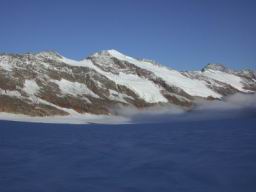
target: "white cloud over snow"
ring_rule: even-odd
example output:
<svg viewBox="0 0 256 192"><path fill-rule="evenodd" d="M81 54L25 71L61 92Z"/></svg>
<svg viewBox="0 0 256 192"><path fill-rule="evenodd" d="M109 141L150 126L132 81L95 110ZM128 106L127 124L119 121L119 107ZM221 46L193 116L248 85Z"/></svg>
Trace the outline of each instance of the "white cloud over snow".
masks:
<svg viewBox="0 0 256 192"><path fill-rule="evenodd" d="M256 119L256 94L237 94L225 98L221 102L220 100L210 101L200 100L196 102L195 106L191 109L182 108L174 105L156 106L147 108L140 110L136 108L128 107L117 107L112 111L117 114L131 119L131 122L136 123L164 122L179 121L196 121L214 119L218 119L235 118L241 116L248 115L253 116L254 114Z"/></svg>
<svg viewBox="0 0 256 192"><path fill-rule="evenodd" d="M182 108L174 105L159 105L142 109L138 109L134 107L124 107L119 105L112 109L114 116L103 115L99 115L81 114L73 113L69 116L65 116L43 117L31 117L23 115L16 115L12 114L0 113L0 120L7 120L18 121L31 122L54 123L81 124L93 123L110 124L118 124L141 123L163 123L179 121L180 122L203 121L208 120L231 119L243 117L256 118L256 94L237 94L232 96L227 97L222 101L197 101L195 106L191 109Z"/></svg>

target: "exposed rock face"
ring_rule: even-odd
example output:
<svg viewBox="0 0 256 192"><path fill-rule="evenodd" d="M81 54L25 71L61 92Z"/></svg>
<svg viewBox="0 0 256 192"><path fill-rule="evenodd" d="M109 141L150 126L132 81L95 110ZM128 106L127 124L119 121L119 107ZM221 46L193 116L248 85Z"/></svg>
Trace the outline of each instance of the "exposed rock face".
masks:
<svg viewBox="0 0 256 192"><path fill-rule="evenodd" d="M200 71L185 72L181 72L159 65L154 62L146 60L139 60L122 54L114 50L109 50L96 53L81 61L76 61L68 59L54 52L43 52L36 54L0 54L0 112L16 113L34 116L66 115L76 113L109 114L113 105L132 105L140 108L160 104L170 103L182 106L191 106L195 98L214 99L220 99L224 96L240 92L248 93L256 91L256 72L251 70L234 71L226 68L225 66L216 64L209 64Z"/></svg>
<svg viewBox="0 0 256 192"><path fill-rule="evenodd" d="M227 68L222 64L212 64L211 63L207 64L204 68L203 66L202 72L209 70L213 70L225 72L229 72L233 71Z"/></svg>

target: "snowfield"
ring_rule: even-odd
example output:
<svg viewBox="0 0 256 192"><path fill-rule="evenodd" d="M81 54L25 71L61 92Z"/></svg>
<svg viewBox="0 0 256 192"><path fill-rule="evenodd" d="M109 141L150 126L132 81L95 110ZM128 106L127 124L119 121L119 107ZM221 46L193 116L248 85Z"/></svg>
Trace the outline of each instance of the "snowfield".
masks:
<svg viewBox="0 0 256 192"><path fill-rule="evenodd" d="M98 124L127 124L131 123L130 119L125 117L117 116L103 115L83 114L79 114L75 112L73 115L71 111L68 112L71 112L71 115L65 116L61 116L41 117L33 117L25 115L17 114L4 113L0 112L0 120L23 122L40 123L55 124L89 124L93 123Z"/></svg>
<svg viewBox="0 0 256 192"><path fill-rule="evenodd" d="M27 94L31 95L35 95L40 89L40 88L34 80L25 80L24 88L23 89Z"/></svg>
<svg viewBox="0 0 256 192"><path fill-rule="evenodd" d="M113 81L117 84L123 85L126 86L132 90L145 101L150 103L167 102L169 101L161 94L161 88L157 87L154 83L149 80L140 77L135 75L122 73L122 72L118 74L117 75L112 73L106 72L101 69L95 65L89 60L76 61L71 59L63 58L62 61L73 66L87 67L93 69L99 73L105 76L109 79Z"/></svg>
<svg viewBox="0 0 256 192"><path fill-rule="evenodd" d="M210 96L217 98L223 97L221 95L213 91L209 88L207 86L204 81L197 80L193 80L183 75L179 72L168 68L163 66L157 65L149 62L141 61L138 60L128 56L122 54L117 51L113 50L111 50L107 52L109 52L112 56L119 59L119 60L123 60L131 63L139 67L147 70L152 72L158 77L162 79L167 82L170 86L175 86L182 89L187 93L193 96L207 97Z"/></svg>
<svg viewBox="0 0 256 192"><path fill-rule="evenodd" d="M80 95L89 95L96 98L99 98L99 96L97 95L92 91L84 84L83 84L76 82L72 82L65 79L61 79L60 81L56 80L51 80L51 82L53 82L59 86L59 88L63 94L67 94L75 96Z"/></svg>
<svg viewBox="0 0 256 192"><path fill-rule="evenodd" d="M243 86L241 77L236 76L232 74L229 74L225 72L213 70L207 70L203 72L202 71L202 75L215 80L228 84L240 91L244 92L248 92L244 89L243 90Z"/></svg>

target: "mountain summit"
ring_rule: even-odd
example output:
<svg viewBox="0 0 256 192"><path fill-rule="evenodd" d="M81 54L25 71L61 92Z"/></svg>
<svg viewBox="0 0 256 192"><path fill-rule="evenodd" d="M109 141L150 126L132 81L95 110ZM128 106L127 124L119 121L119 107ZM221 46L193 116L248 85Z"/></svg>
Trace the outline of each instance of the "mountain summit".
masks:
<svg viewBox="0 0 256 192"><path fill-rule="evenodd" d="M107 50L95 53L83 60L77 61L66 58L55 52L43 52L35 54L0 54L0 112L12 113L33 116L47 116L91 113L89 114L111 114L111 107L118 105L131 106L139 108L168 103L187 107L192 106L196 98L207 99L221 99L225 96L237 93L251 93L256 91L256 72L249 70L235 71L227 68L223 65L215 64L209 64L200 71L196 71L180 72L144 59L140 60L126 55L114 50Z"/></svg>

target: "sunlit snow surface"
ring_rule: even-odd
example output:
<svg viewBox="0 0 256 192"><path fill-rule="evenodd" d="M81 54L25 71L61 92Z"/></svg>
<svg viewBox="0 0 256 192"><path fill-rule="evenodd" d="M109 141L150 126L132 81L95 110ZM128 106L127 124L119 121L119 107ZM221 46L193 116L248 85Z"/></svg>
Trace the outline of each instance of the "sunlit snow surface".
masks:
<svg viewBox="0 0 256 192"><path fill-rule="evenodd" d="M161 89L152 82L151 81L144 78L142 78L136 75L123 73L115 74L109 72L105 72L95 65L89 60L77 61L68 59L63 57L62 61L68 64L75 66L88 67L94 70L110 79L118 84L126 86L132 90L147 102L152 103L164 102L168 102L168 101L161 93Z"/></svg>
<svg viewBox="0 0 256 192"><path fill-rule="evenodd" d="M71 95L75 96L80 95L85 95L83 94L89 95L96 98L99 98L99 96L97 95L92 91L84 84L83 84L76 82L72 82L65 79L61 79L60 81L58 80L50 80L53 82L57 84L63 94Z"/></svg>
<svg viewBox="0 0 256 192"><path fill-rule="evenodd" d="M118 124L131 123L130 119L124 117L118 116L102 115L84 114L80 114L72 110L67 109L63 111L65 111L71 113L71 115L65 116L59 116L39 117L33 117L25 115L16 114L4 113L0 112L0 120L16 121L23 122L43 123L60 124L88 124L92 123L105 124Z"/></svg>
<svg viewBox="0 0 256 192"><path fill-rule="evenodd" d="M175 86L181 88L189 94L193 96L198 96L205 97L212 96L216 98L220 98L222 96L208 88L205 82L193 79L193 80L183 75L179 71L172 70L166 67L160 66L147 62L138 60L128 56L122 54L114 50L110 50L106 52L116 58L123 61L127 61L141 68L152 72L158 77L162 79L167 82L171 86ZM118 84L127 86L129 88L134 91L142 98L146 101L150 103L167 102L167 99L163 97L161 93L161 89L155 85L149 80L132 74L119 73L118 75L106 72L102 70L98 67L93 64L90 60L76 61L68 59L63 57L62 61L68 64L76 66L87 67L91 68L110 79Z"/></svg>
<svg viewBox="0 0 256 192"><path fill-rule="evenodd" d="M158 77L162 79L167 82L170 86L174 86L178 87L182 89L186 92L193 96L198 96L205 97L212 96L216 98L220 98L222 96L217 93L213 91L209 88L206 86L205 82L197 80L193 80L183 75L179 72L163 66L158 65L148 62L144 61L140 61L131 57L122 54L117 51L113 50L108 51L112 56L117 58L121 60L127 61L139 67L147 70L152 72Z"/></svg>
<svg viewBox="0 0 256 192"><path fill-rule="evenodd" d="M25 80L24 86L23 90L30 95L35 95L40 89L40 88L35 81L36 80Z"/></svg>
<svg viewBox="0 0 256 192"><path fill-rule="evenodd" d="M207 70L203 72L202 75L210 78L221 82L226 83L232 86L238 90L244 92L246 92L247 91L243 89L242 79L240 77L230 74L221 71L211 70Z"/></svg>
<svg viewBox="0 0 256 192"><path fill-rule="evenodd" d="M177 87L183 90L187 93L192 96L207 97L221 98L223 96L208 87L208 82L196 79L192 79L184 75L180 72L148 61L140 60L125 55L115 50L108 50L103 52L109 55L122 61L126 61L138 67L149 71L156 75L159 79L160 78L168 84L168 85ZM68 59L63 56L62 61L68 64L76 66L88 67L93 69L110 79L118 84L124 85L128 87L136 93L142 98L146 101L150 103L159 102L167 102L167 100L163 97L161 93L161 89L155 85L149 80L140 77L136 75L122 73L116 74L106 72L102 70L98 67L94 65L91 61L86 59L81 61L76 61ZM209 81L215 80L215 81L227 84L233 87L242 92L249 92L243 88L242 79L235 75L220 71L207 69L203 72L199 72L199 74L209 79ZM98 56L99 52L93 55ZM104 63L105 61L101 61Z"/></svg>

